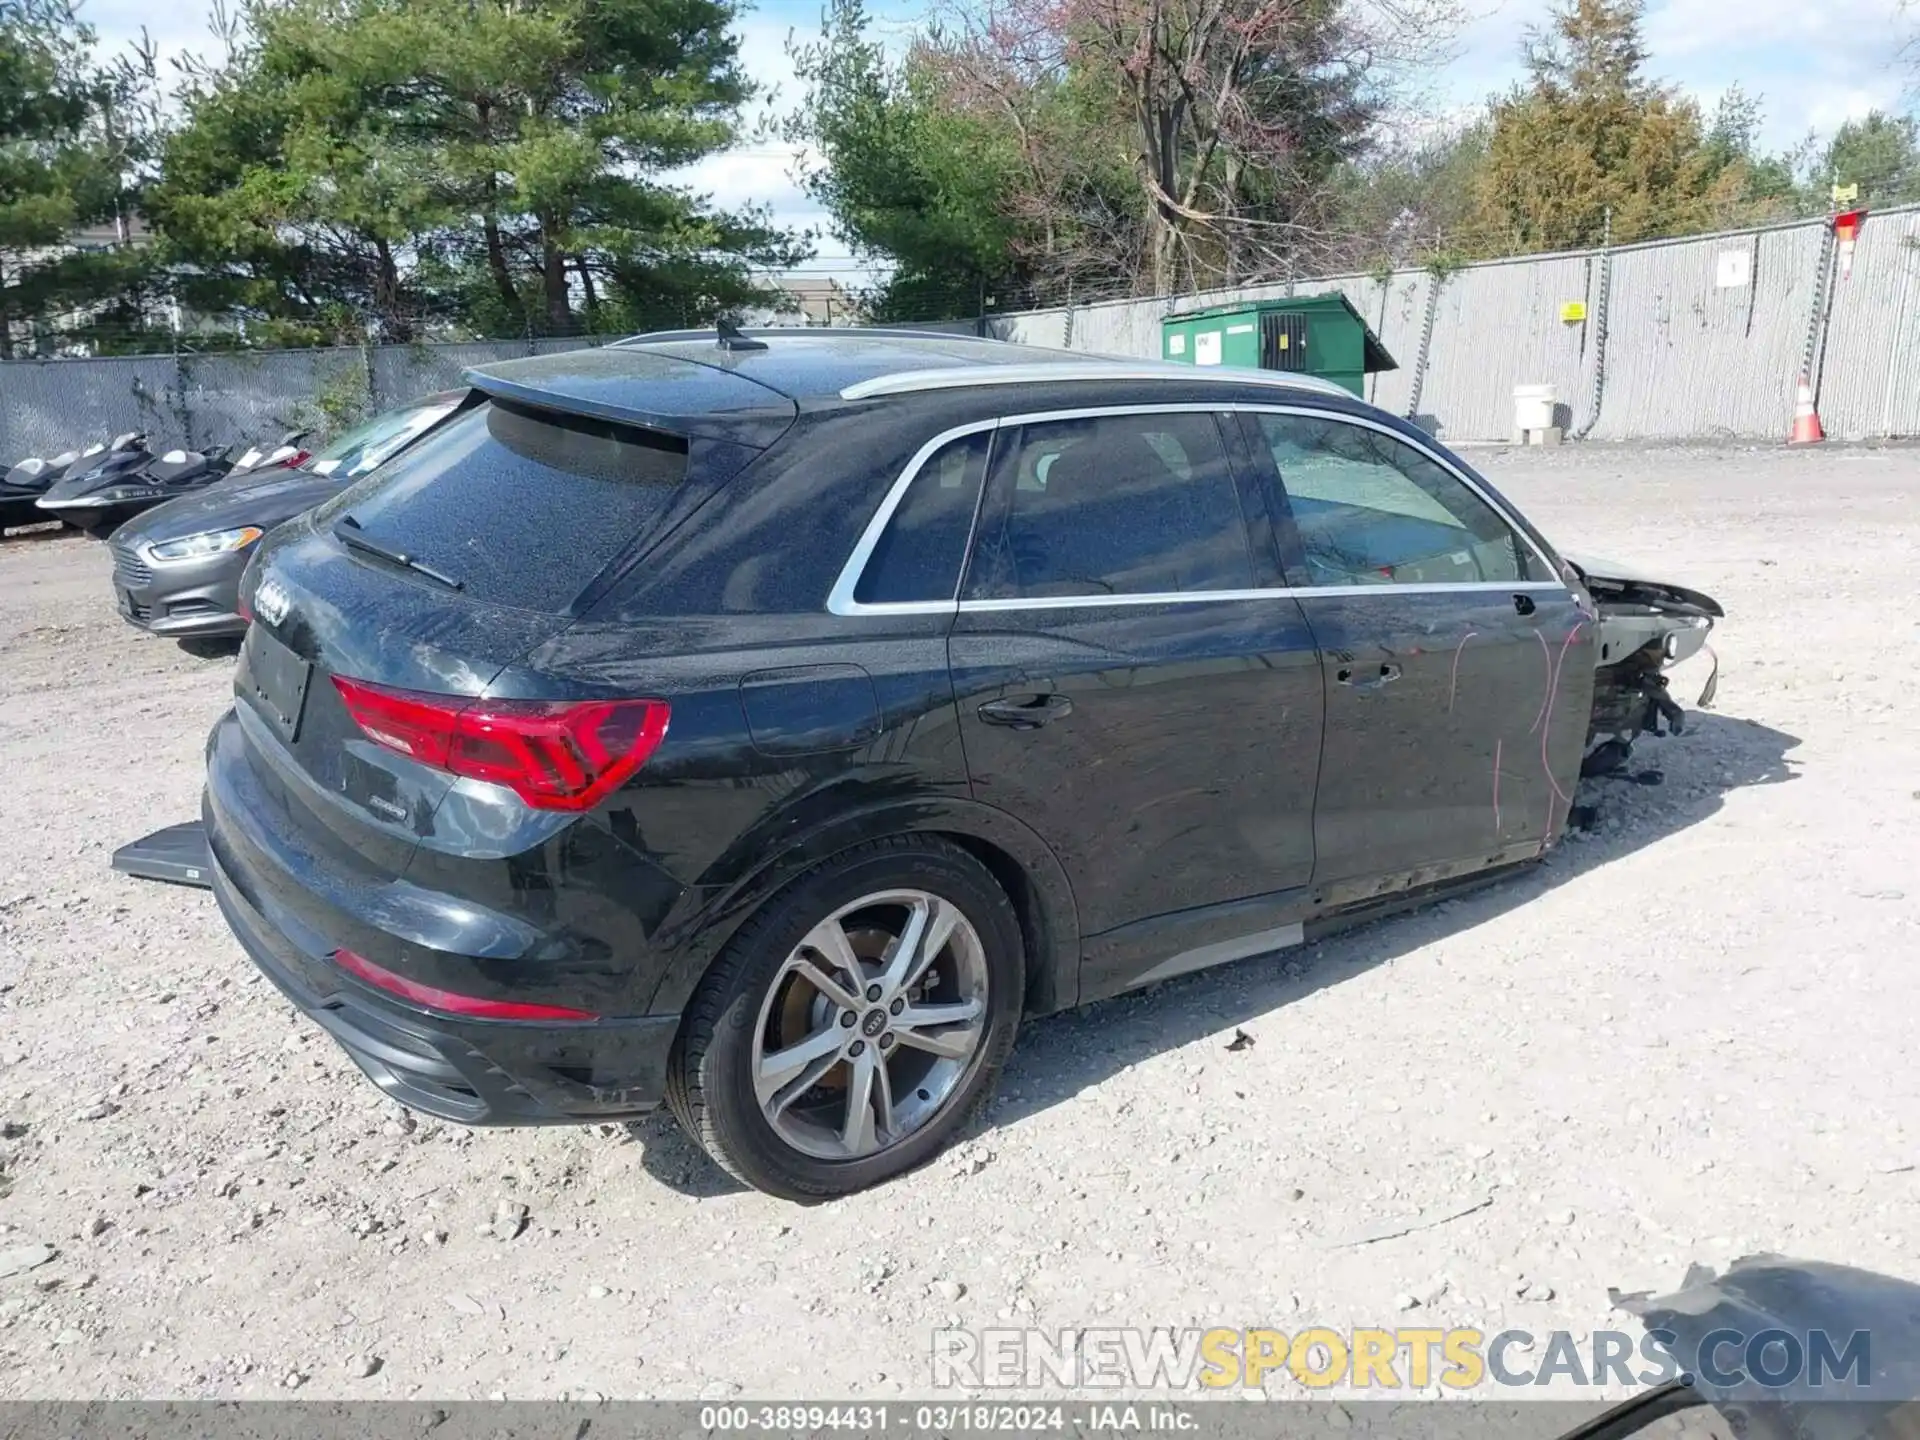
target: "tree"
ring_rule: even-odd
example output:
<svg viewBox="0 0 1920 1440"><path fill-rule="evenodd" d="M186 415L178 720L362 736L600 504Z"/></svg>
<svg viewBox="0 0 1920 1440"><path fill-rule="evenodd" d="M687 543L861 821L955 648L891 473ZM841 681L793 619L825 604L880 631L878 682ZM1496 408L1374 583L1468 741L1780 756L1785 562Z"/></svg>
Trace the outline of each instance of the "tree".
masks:
<svg viewBox="0 0 1920 1440"><path fill-rule="evenodd" d="M14 355L16 325L41 334L54 325L83 328L96 318L98 303L118 295L137 279L137 260L123 248L83 249L73 243L82 227L103 226L111 231L132 212L128 181L141 139L117 121L117 108L128 99L124 75L99 69L93 63L94 34L78 21L67 0L0 0L0 359Z"/></svg>
<svg viewBox="0 0 1920 1440"><path fill-rule="evenodd" d="M938 43L919 42L896 64L870 36L862 0L833 0L817 41L788 43L796 74L808 88L804 103L783 128L788 139L820 155L800 176L804 189L831 214L834 232L855 254L892 261L892 273L865 301L875 319L937 319L977 314L989 293L1025 293L1030 285L1031 238L1008 204L1023 158L1013 129L950 106Z"/></svg>
<svg viewBox="0 0 1920 1440"><path fill-rule="evenodd" d="M371 319L380 338L409 338L420 318L456 318L485 333L571 334L581 326L667 308L687 322L762 296L752 270L793 264L805 248L756 212L726 216L661 174L723 148L738 138L738 110L754 89L738 68L731 0L253 0L246 14L250 41L238 64L195 95L189 124L170 147L161 222L197 269L222 268L240 311L282 312L314 324Z"/></svg>
<svg viewBox="0 0 1920 1440"><path fill-rule="evenodd" d="M1859 185L1859 205L1890 205L1920 198L1920 127L1912 117L1888 115L1875 109L1864 118L1843 123L1813 165L1811 180L1823 200L1831 184Z"/></svg>
<svg viewBox="0 0 1920 1440"><path fill-rule="evenodd" d="M1340 264L1357 268L1399 268L1423 265L1437 252L1454 252L1473 229L1482 170L1486 164L1490 127L1484 116L1461 127L1385 144L1378 151L1343 167L1336 178L1338 194L1335 233L1347 241Z"/></svg>
<svg viewBox="0 0 1920 1440"><path fill-rule="evenodd" d="M969 278L1045 290L1047 299L1164 291L1298 272L1339 254L1337 176L1367 150L1400 66L1443 38L1454 14L1449 0L991 0L983 7L955 8L946 27L927 30L899 64L889 64L867 37L858 5L836 5L820 43L797 52L811 93L794 133L828 157L809 183L855 248L891 256L900 266L888 293L904 297L926 282L954 292Z"/></svg>
<svg viewBox="0 0 1920 1440"><path fill-rule="evenodd" d="M1641 35L1643 0L1562 0L1545 32L1531 31L1524 49L1529 81L1493 104L1487 165L1480 180L1482 248L1508 253L1573 248L1600 243L1611 211L1613 237L1624 241L1736 220L1748 185L1743 159L1728 163L1709 146L1698 106L1645 76L1647 54Z"/></svg>
<svg viewBox="0 0 1920 1440"><path fill-rule="evenodd" d="M165 142L161 178L148 196L148 209L165 242L178 297L191 311L245 318L256 338L272 343L321 343L373 335L405 342L428 307L423 296L402 274L401 256L443 217L433 205L415 153L398 142L376 90L350 76L328 72L279 32L287 11L263 5L250 8L225 64L194 71L181 96L186 120Z"/></svg>
<svg viewBox="0 0 1920 1440"><path fill-rule="evenodd" d="M1142 234L1140 280L1157 294L1296 267L1324 252L1331 175L1362 151L1386 102L1384 82L1400 64L1444 37L1455 12L1441 0L1013 0L972 32L958 57L977 83L1050 85L1105 112L1105 137L1131 170ZM1079 175L1089 194L1108 191L1095 176ZM1092 215L1086 233L1106 233L1103 217Z"/></svg>

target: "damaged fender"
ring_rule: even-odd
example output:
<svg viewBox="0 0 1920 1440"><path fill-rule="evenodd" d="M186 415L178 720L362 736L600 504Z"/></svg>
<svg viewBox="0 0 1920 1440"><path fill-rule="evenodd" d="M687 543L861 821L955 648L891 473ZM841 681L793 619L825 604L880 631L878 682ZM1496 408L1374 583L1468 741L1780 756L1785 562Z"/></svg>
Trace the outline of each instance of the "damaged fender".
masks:
<svg viewBox="0 0 1920 1440"><path fill-rule="evenodd" d="M1627 565L1591 557L1568 555L1567 559L1595 604L1599 642L1595 649L1596 683L1583 774L1604 773L1621 768L1639 734L1679 734L1685 729L1685 711L1671 698L1666 670L1707 648L1708 635L1725 610L1707 594ZM1696 703L1701 708L1711 706L1717 687L1718 659Z"/></svg>

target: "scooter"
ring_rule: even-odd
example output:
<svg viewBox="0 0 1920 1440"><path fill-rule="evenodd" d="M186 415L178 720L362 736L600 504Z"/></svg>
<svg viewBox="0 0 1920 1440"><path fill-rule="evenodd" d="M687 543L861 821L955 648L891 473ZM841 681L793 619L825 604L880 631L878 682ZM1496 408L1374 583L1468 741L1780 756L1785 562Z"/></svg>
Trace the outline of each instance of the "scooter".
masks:
<svg viewBox="0 0 1920 1440"><path fill-rule="evenodd" d="M42 508L59 508L63 518L72 517L90 533L104 537L133 516L173 498L204 488L226 477L233 468L226 446L215 446L203 451L171 450L156 458L148 454L144 463L85 473L72 482L63 481L39 502Z"/></svg>
<svg viewBox="0 0 1920 1440"><path fill-rule="evenodd" d="M43 522L49 518L37 510L37 501L51 484L79 457L79 452L70 450L50 458L33 457L21 461L0 477L0 529Z"/></svg>

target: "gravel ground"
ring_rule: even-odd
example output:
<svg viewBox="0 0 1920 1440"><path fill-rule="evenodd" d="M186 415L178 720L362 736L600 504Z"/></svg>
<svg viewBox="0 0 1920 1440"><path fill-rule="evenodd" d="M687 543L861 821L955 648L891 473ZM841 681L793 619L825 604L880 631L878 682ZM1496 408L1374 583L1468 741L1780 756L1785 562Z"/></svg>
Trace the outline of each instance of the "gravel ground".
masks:
<svg viewBox="0 0 1920 1440"><path fill-rule="evenodd" d="M1608 1306L1607 1287L1672 1289L1688 1265L1766 1249L1920 1276L1920 1068L1910 1062L1920 900L1920 747L1905 684L1919 668L1913 576L1920 571L1920 450L1589 449L1477 456L1561 546L1667 567L1723 600L1720 702L1684 739L1646 742L1635 758L1664 782L1601 786L1602 824L1525 879L1283 957L1245 962L1027 1029L990 1122L963 1150L879 1191L806 1211L736 1189L661 1117L630 1127L477 1133L405 1116L252 972L205 894L123 879L106 867L114 845L196 813L201 739L226 701L230 664L135 634L112 613L103 547L63 535L0 542L0 964L0 1272L51 1247L47 1262L0 1279L0 1397L260 1396L512 1398L926 1395L935 1326L1474 1324L1588 1332L1632 1323ZM1463 1217L1378 1244L1338 1243L1401 1218L1468 1208Z"/></svg>

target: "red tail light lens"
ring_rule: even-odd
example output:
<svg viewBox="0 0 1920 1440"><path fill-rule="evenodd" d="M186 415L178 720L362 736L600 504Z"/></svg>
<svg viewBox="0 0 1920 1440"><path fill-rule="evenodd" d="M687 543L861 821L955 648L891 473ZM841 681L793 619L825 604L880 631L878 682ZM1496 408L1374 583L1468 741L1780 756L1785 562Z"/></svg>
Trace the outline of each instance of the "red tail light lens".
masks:
<svg viewBox="0 0 1920 1440"><path fill-rule="evenodd" d="M494 1020L537 1020L592 1021L601 1017L593 1013L565 1007L493 1000L462 995L412 980L390 971L349 950L340 949L333 952L333 960L344 970L371 985L413 1004L452 1015Z"/></svg>
<svg viewBox="0 0 1920 1440"><path fill-rule="evenodd" d="M631 776L659 746L668 728L670 706L658 700L595 700L579 702L484 700L394 689L336 676L333 681L352 717L368 737L384 747L450 773L505 786L534 808L573 812L590 810Z"/></svg>

